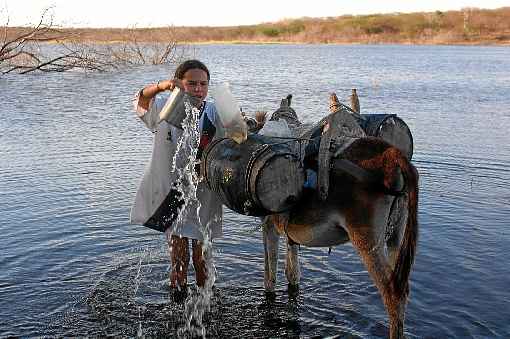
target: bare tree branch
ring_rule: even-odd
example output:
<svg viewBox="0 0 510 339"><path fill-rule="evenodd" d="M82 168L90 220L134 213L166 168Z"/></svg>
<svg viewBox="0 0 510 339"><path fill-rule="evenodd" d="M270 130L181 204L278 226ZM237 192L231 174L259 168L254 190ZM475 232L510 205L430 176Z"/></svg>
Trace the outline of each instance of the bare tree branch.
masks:
<svg viewBox="0 0 510 339"><path fill-rule="evenodd" d="M140 41L137 28L126 29L124 35L120 42L104 44L96 44L92 42L87 42L76 30L61 29L54 23L53 16L49 14L49 9L45 9L36 24L28 27L9 28L9 17L6 18L0 45L0 74L14 73L25 74L36 71L43 72L61 72L73 69L80 69L86 71L103 72L129 66L149 64L162 64L174 62L178 45L173 28L169 27L165 30L165 34L156 36L154 31L148 30L155 35L149 36L149 42Z"/></svg>

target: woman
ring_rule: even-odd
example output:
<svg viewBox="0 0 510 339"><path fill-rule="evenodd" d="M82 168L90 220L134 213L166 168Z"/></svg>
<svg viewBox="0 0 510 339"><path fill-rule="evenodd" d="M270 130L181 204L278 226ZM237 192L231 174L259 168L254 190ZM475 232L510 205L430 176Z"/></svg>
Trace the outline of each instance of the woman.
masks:
<svg viewBox="0 0 510 339"><path fill-rule="evenodd" d="M178 66L173 79L159 81L155 84L149 84L140 90L134 100L135 108L138 116L155 135L152 157L146 169L131 211L131 222L144 225L166 233L169 246L172 265L170 277L170 286L178 290L186 292L187 276L189 261L189 238L191 238L192 257L196 275L196 282L199 287L203 287L208 277L203 242L222 235L222 205L202 181L198 183L197 196L200 206L198 219L196 211L198 204L192 202L188 208L193 211L184 214L184 219L177 226L175 221L182 203L177 185L180 178L170 168L182 130L163 121L159 122L159 114L169 95L157 95L162 92L171 91L177 87L189 94L200 113L199 125L200 133L199 154L216 133L222 130L215 106L206 100L210 78L209 69L199 60L187 60ZM184 166L178 162L177 166Z"/></svg>

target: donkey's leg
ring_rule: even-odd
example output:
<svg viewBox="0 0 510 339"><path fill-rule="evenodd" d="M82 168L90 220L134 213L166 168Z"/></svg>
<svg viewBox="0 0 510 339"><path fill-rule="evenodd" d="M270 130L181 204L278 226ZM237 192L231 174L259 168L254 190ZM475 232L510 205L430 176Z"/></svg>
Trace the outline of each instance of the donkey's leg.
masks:
<svg viewBox="0 0 510 339"><path fill-rule="evenodd" d="M263 228L264 258L264 283L265 291L270 293L274 293L275 289L277 273L278 251L279 235L270 217L266 217L263 223Z"/></svg>
<svg viewBox="0 0 510 339"><path fill-rule="evenodd" d="M398 293L395 289L392 280L392 266L389 259L384 255L384 243L381 241L376 241L376 237L368 232L361 232L350 230L349 232L352 243L358 251L365 265L381 296L389 317L390 335L390 339L404 338L404 324L405 310L407 298L407 293Z"/></svg>
<svg viewBox="0 0 510 339"><path fill-rule="evenodd" d="M288 287L289 293L293 294L297 293L299 289L300 271L299 261L298 257L299 251L299 245L294 242L287 236L287 247L285 271L288 283ZM286 232L290 216L289 213L279 213L271 216L271 221L274 229L281 235L286 234Z"/></svg>
<svg viewBox="0 0 510 339"><path fill-rule="evenodd" d="M297 292L299 289L299 284L301 272L300 271L299 256L298 258L299 252L299 245L297 244L287 237L287 250L285 272L289 286L289 292L292 291Z"/></svg>

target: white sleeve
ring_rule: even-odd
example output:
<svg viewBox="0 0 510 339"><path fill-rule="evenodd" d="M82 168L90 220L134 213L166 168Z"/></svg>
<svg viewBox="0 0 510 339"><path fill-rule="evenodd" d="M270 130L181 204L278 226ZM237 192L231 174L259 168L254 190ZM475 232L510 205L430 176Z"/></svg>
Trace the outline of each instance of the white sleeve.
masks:
<svg viewBox="0 0 510 339"><path fill-rule="evenodd" d="M163 107L167 99L168 95L160 96L158 95L151 99L148 110L146 110L139 105L139 92L135 97L133 101L133 105L138 117L140 118L151 131L155 130L159 122L160 122L159 113Z"/></svg>

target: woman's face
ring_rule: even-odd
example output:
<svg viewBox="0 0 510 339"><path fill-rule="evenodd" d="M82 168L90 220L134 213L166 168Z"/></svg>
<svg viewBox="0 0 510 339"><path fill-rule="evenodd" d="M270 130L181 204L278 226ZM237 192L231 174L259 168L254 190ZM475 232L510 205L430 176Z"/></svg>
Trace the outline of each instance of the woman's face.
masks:
<svg viewBox="0 0 510 339"><path fill-rule="evenodd" d="M184 76L182 80L182 83L185 91L198 99L202 102L206 97L208 93L208 88L209 82L207 77L207 73L201 69L190 69L184 73Z"/></svg>

